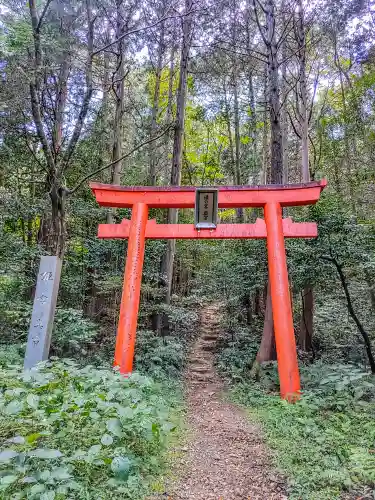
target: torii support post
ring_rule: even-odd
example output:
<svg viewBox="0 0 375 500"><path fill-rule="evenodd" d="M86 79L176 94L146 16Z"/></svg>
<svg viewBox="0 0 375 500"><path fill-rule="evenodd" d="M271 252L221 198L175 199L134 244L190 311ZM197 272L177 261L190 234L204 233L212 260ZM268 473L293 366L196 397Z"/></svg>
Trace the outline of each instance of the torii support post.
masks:
<svg viewBox="0 0 375 500"><path fill-rule="evenodd" d="M287 270L284 237L310 238L317 236L317 228L315 223L294 223L289 219L282 219L282 207L315 204L326 184L326 180L297 185L236 186L218 187L218 208L264 207L265 221L258 219L255 224L221 224L214 230L199 230L188 224L158 224L154 221L148 220L148 208L194 208L196 188L184 187L161 188L155 187L126 187L92 183L91 187L99 204L103 206L132 208L131 221L126 220L119 224L100 224L98 234L100 238L129 238L115 355L115 366L120 366L120 373L127 374L132 372L145 245L145 238L223 239L230 238L248 239L253 238L267 238L268 260L280 386L281 397L290 401L299 397L300 384Z"/></svg>
<svg viewBox="0 0 375 500"><path fill-rule="evenodd" d="M300 390L300 381L298 365L289 287L282 219L282 210L279 203L272 202L266 204L264 209L267 232L267 242L269 275L272 305L272 309L277 355L281 397L290 400L295 399Z"/></svg>
<svg viewBox="0 0 375 500"><path fill-rule="evenodd" d="M124 277L117 337L116 342L114 365L120 367L121 374L128 374L132 373L134 355L137 321L139 307L143 265L145 248L145 239L148 214L148 206L143 203L137 203L133 206L128 243L128 249Z"/></svg>

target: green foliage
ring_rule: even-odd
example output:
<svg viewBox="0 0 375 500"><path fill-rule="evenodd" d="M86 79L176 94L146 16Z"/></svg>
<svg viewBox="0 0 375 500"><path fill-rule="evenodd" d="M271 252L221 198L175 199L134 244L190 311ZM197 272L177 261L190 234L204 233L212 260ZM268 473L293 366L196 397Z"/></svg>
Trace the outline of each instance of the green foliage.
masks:
<svg viewBox="0 0 375 500"><path fill-rule="evenodd" d="M41 364L37 370L24 373L18 368L0 370L0 424L2 443L2 450L0 454L0 498L73 499L132 499L143 498L153 476L160 468L168 436L174 429L170 405L174 403L164 397L169 388L155 383L150 379L136 374L127 379L107 369L88 366L80 368L69 359Z"/></svg>
<svg viewBox="0 0 375 500"><path fill-rule="evenodd" d="M52 352L58 355L73 353L80 353L85 354L87 347L93 343L98 333L98 327L94 322L84 317L82 310L57 308L56 311L51 347ZM10 308L1 310L0 328L3 332L2 341L4 343L8 340L16 339L20 342L26 343L27 333L30 325L31 307L29 304L19 303Z"/></svg>
<svg viewBox="0 0 375 500"><path fill-rule="evenodd" d="M248 407L250 412L263 426L267 440L275 454L275 462L289 477L290 498L309 500L331 500L340 498L343 491L348 490L361 492L366 486L373 487L375 483L375 457L373 451L375 436L373 421L375 414L375 383L370 375L353 365L327 365L318 363L302 370L302 384L305 390L301 401L295 404L289 404L281 400L278 395L267 394L261 386L253 383L242 383L237 385L234 391L235 399Z"/></svg>
<svg viewBox="0 0 375 500"><path fill-rule="evenodd" d="M240 327L235 330L232 336L227 335L221 339L221 344L219 354L217 361L217 365L219 372L231 378L233 381L238 382L247 380L251 376L250 373L251 368L255 360L259 345L259 339L258 335L254 335L254 332L245 327Z"/></svg>
<svg viewBox="0 0 375 500"><path fill-rule="evenodd" d="M185 364L186 358L186 342L180 339L169 336L167 337L160 337L151 331L145 330L141 330L137 332L137 347L135 357L136 367L140 372L150 374L153 378L162 379L166 377L179 377Z"/></svg>

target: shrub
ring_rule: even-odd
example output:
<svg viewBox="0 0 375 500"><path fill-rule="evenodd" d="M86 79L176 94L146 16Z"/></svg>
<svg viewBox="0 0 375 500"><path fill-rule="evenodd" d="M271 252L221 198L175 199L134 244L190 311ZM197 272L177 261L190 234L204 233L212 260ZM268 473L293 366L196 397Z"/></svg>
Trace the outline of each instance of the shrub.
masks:
<svg viewBox="0 0 375 500"><path fill-rule="evenodd" d="M57 308L54 323L54 327L51 342L51 352L59 356L72 354L77 352L85 354L85 350L94 340L98 333L98 327L94 322L84 316L82 310L72 309ZM3 333L2 338L2 342L18 340L25 343L27 339L27 333L29 329L32 309L31 305L24 303L16 304L11 308L7 307L1 307L1 318L0 327Z"/></svg>
<svg viewBox="0 0 375 500"><path fill-rule="evenodd" d="M332 500L340 498L345 490L358 492L358 496L363 495L367 487L373 488L375 484L375 457L373 453L375 438L375 429L373 423L375 415L375 384L370 375L357 367L348 365L336 365L328 366L321 363L301 369L302 386L305 390L301 401L293 405L281 400L278 395L267 394L263 387L253 382L237 384L234 393L235 399L248 407L253 416L261 423L265 431L268 443L273 450L276 463L288 475L291 499L314 500Z"/></svg>
<svg viewBox="0 0 375 500"><path fill-rule="evenodd" d="M135 361L137 370L151 375L155 378L163 378L167 376L174 377L178 377L181 373L185 363L186 357L186 343L179 338L169 337L160 337L151 331L145 330L139 330L137 333L137 341L135 355Z"/></svg>
<svg viewBox="0 0 375 500"><path fill-rule="evenodd" d="M168 436L175 427L170 421L170 409L163 395L164 389L150 379L136 374L127 379L108 369L95 369L91 366L80 368L70 359L39 364L36 370L22 373L20 369L0 370L0 425L2 441L0 456L0 489L2 498L16 499L27 498L44 500L53 499L106 499L143 498L153 474L158 471Z"/></svg>

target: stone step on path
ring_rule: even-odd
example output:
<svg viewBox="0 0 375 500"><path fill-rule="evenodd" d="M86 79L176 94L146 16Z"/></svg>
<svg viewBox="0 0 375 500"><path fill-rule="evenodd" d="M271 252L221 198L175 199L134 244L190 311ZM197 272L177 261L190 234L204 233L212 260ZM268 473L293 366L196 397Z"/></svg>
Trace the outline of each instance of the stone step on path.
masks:
<svg viewBox="0 0 375 500"><path fill-rule="evenodd" d="M243 410L226 401L224 384L217 374L214 367L214 353L220 333L220 316L221 304L208 304L201 313L201 334L196 341L190 353L185 378L185 386L187 401L187 419L189 440L176 467L177 481L169 487L162 498L168 497L172 500L283 500L287 499L284 481L271 466L270 454L264 443L259 425L251 422Z"/></svg>

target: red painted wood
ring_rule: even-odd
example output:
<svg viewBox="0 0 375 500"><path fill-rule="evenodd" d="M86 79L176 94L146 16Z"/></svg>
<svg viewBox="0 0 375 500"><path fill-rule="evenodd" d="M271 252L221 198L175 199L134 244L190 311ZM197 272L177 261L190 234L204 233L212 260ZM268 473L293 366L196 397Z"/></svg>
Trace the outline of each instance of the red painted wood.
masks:
<svg viewBox="0 0 375 500"><path fill-rule="evenodd" d="M284 206L292 206L312 204L316 203L322 191L326 185L327 181L323 180L304 184L249 186L217 186L219 208L263 207L267 202L276 202ZM128 187L95 183L91 183L90 186L100 206L130 208L136 203L145 203L151 208L194 208L196 187Z"/></svg>
<svg viewBox="0 0 375 500"><path fill-rule="evenodd" d="M265 220L267 228L267 238L268 264L271 293L273 318L275 334L281 397L290 401L297 399L300 393L300 381L291 305L286 258L282 219L282 210L280 204L276 203L268 203L265 207Z"/></svg>
<svg viewBox="0 0 375 500"><path fill-rule="evenodd" d="M129 233L130 235L125 270L122 295L120 309L120 314L116 342L114 366L120 366L120 373L129 375L132 371L134 355L137 321L139 306L143 264L145 248L145 235L148 213L148 207L144 204L137 204L133 207L132 214L132 218L129 222Z"/></svg>
<svg viewBox="0 0 375 500"><path fill-rule="evenodd" d="M264 219L257 219L256 223L252 224L218 224L217 228L213 230L196 230L193 224L157 224L155 220L148 220L146 228L146 238L151 239L253 239L266 238L267 234L266 225ZM313 238L317 236L317 227L316 223L295 223L289 218L282 220L284 237L292 238ZM104 239L125 239L129 237L130 227L130 220L124 219L121 224L100 224L98 230L98 237Z"/></svg>

